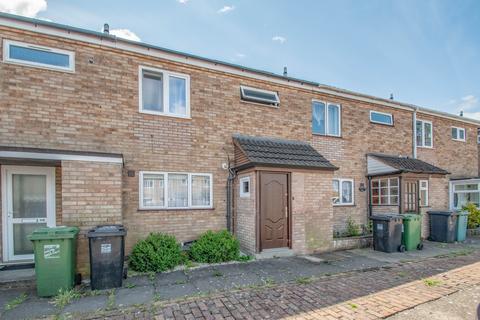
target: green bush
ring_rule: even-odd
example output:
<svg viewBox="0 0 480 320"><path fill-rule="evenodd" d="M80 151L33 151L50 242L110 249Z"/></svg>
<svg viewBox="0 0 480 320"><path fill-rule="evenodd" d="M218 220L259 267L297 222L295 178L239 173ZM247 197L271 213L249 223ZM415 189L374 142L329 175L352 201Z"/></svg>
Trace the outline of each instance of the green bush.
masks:
<svg viewBox="0 0 480 320"><path fill-rule="evenodd" d="M474 229L479 227L480 225L480 211L476 206L476 205L472 203L469 203L461 208L469 213L468 216L467 228L470 229Z"/></svg>
<svg viewBox="0 0 480 320"><path fill-rule="evenodd" d="M216 263L237 260L239 256L239 242L234 236L227 231L223 230L218 232L208 231L200 236L200 238L194 243L192 245L189 252L191 258L195 261L205 263Z"/></svg>
<svg viewBox="0 0 480 320"><path fill-rule="evenodd" d="M177 242L174 236L158 233L151 233L147 238L138 242L133 249L129 259L129 265L134 271L143 272L160 272L172 269L181 263L183 259L180 246Z"/></svg>
<svg viewBox="0 0 480 320"><path fill-rule="evenodd" d="M349 237L361 236L360 226L357 224L355 222L351 217L348 217L347 221L346 232L346 236Z"/></svg>

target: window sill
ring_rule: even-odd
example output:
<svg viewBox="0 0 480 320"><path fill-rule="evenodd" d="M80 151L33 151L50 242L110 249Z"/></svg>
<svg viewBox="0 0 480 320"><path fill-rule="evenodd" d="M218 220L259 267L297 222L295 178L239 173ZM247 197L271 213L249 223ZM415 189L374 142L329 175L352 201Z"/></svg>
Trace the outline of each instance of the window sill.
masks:
<svg viewBox="0 0 480 320"><path fill-rule="evenodd" d="M452 139L452 141L459 142L464 142L465 144L466 140L456 139Z"/></svg>
<svg viewBox="0 0 480 320"><path fill-rule="evenodd" d="M143 110L139 110L140 113L143 114L153 115L167 117L181 119L190 120L192 119L191 116L185 116L170 114L163 113L159 112Z"/></svg>
<svg viewBox="0 0 480 320"><path fill-rule="evenodd" d="M334 208L335 207L354 207L357 205L353 204L332 204Z"/></svg>
<svg viewBox="0 0 480 320"><path fill-rule="evenodd" d="M336 136L337 135L327 135L323 134L315 133L312 132L313 137L314 136L324 137L331 138L342 139L344 138L340 135Z"/></svg>
<svg viewBox="0 0 480 320"><path fill-rule="evenodd" d="M415 146L418 148L429 149L433 149L433 146L417 146L419 145Z"/></svg>
<svg viewBox="0 0 480 320"><path fill-rule="evenodd" d="M190 211L209 210L215 210L215 208L213 207L190 207L188 208L138 208L137 211L140 212L144 212L149 211L153 212L164 211Z"/></svg>
<svg viewBox="0 0 480 320"><path fill-rule="evenodd" d="M4 59L2 62L6 64L35 68L40 69L55 71L69 73L74 74L76 69L72 68L63 68L45 65L39 64L30 63L18 61Z"/></svg>
<svg viewBox="0 0 480 320"><path fill-rule="evenodd" d="M280 105L275 105L257 102L252 101L244 100L241 98L240 97L240 102L246 104L252 104L256 106L266 107L274 109L280 109Z"/></svg>
<svg viewBox="0 0 480 320"><path fill-rule="evenodd" d="M394 127L394 124L389 124L383 123L372 121L370 121L371 124L380 125L388 127Z"/></svg>

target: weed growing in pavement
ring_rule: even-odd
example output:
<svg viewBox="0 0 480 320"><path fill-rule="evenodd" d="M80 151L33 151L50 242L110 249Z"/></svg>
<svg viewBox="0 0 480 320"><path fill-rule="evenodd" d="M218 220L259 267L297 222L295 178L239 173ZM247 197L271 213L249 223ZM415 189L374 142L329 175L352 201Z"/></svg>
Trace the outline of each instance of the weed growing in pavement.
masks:
<svg viewBox="0 0 480 320"><path fill-rule="evenodd" d="M424 284L429 287L433 287L441 284L441 281L436 279L423 279Z"/></svg>
<svg viewBox="0 0 480 320"><path fill-rule="evenodd" d="M215 277L222 277L223 275L223 273L218 270L215 270L212 275Z"/></svg>
<svg viewBox="0 0 480 320"><path fill-rule="evenodd" d="M68 290L60 289L57 295L52 298L54 299L50 302L58 308L62 308L69 304L72 300L77 299L81 297L81 294L74 288L70 289L66 289Z"/></svg>
<svg viewBox="0 0 480 320"><path fill-rule="evenodd" d="M349 303L349 305L353 310L354 308L354 310L358 308L358 306L357 305L353 303Z"/></svg>
<svg viewBox="0 0 480 320"><path fill-rule="evenodd" d="M399 272L396 274L400 277L406 277L407 275L407 273L402 271L403 272Z"/></svg>
<svg viewBox="0 0 480 320"><path fill-rule="evenodd" d="M149 272L148 275L148 277L150 281L154 281L155 279L155 272Z"/></svg>
<svg viewBox="0 0 480 320"><path fill-rule="evenodd" d="M178 280L174 283L177 285L182 285L187 283L187 280Z"/></svg>
<svg viewBox="0 0 480 320"><path fill-rule="evenodd" d="M15 308L24 302L27 298L28 297L26 293L23 293L17 297L6 303L4 309L7 310L11 310Z"/></svg>
<svg viewBox="0 0 480 320"><path fill-rule="evenodd" d="M274 279L269 277L270 278L263 279L264 284L267 286L271 286L275 285L275 281Z"/></svg>
<svg viewBox="0 0 480 320"><path fill-rule="evenodd" d="M113 289L109 291L109 295L108 296L106 308L107 310L111 310L114 309L115 305L115 290Z"/></svg>
<svg viewBox="0 0 480 320"><path fill-rule="evenodd" d="M299 277L295 280L297 284L308 284L312 282L313 280L313 278L311 277Z"/></svg>
<svg viewBox="0 0 480 320"><path fill-rule="evenodd" d="M127 283L126 285L125 283L125 288L129 288L129 289L137 287L136 286L136 285L132 283Z"/></svg>

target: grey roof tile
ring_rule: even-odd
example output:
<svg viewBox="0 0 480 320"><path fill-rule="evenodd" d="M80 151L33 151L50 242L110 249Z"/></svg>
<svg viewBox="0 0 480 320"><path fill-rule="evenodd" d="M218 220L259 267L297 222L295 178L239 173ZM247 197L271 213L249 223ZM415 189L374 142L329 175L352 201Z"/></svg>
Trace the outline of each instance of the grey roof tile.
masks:
<svg viewBox="0 0 480 320"><path fill-rule="evenodd" d="M437 174L449 174L449 172L445 170L423 161L422 160L409 157L401 156L387 155L385 154L371 153L367 154L376 158L386 164L402 172L422 173Z"/></svg>

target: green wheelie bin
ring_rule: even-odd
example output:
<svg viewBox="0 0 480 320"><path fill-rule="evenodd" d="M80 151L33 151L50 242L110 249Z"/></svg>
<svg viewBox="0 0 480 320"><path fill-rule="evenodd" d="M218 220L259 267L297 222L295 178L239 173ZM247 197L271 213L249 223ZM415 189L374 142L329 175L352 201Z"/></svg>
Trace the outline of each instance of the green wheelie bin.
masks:
<svg viewBox="0 0 480 320"><path fill-rule="evenodd" d="M79 229L76 227L58 227L50 228L46 227L37 229L27 238L33 242L35 261L35 267L37 290L38 297L48 297L56 295L60 289L66 290L73 288L75 284L76 252L76 240Z"/></svg>
<svg viewBox="0 0 480 320"><path fill-rule="evenodd" d="M421 215L417 214L403 214L403 227L402 242L405 247L406 251L416 250L414 249L423 250L423 244L421 240Z"/></svg>
<svg viewBox="0 0 480 320"><path fill-rule="evenodd" d="M467 226L468 216L468 212L466 211L459 211L458 213L457 211L456 231L456 241L462 242L466 240Z"/></svg>

